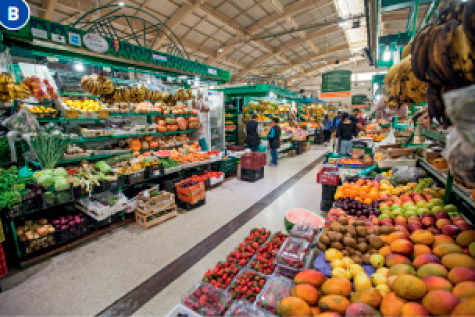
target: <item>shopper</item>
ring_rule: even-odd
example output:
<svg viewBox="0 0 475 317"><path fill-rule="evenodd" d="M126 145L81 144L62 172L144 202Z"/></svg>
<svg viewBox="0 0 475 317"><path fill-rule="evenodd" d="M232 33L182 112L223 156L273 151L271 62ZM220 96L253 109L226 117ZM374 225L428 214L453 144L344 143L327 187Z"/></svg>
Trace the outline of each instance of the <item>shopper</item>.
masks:
<svg viewBox="0 0 475 317"><path fill-rule="evenodd" d="M333 128L336 129L338 128L338 124L340 123L342 115L342 111L338 111L337 114L333 120Z"/></svg>
<svg viewBox="0 0 475 317"><path fill-rule="evenodd" d="M338 128L336 133L336 137L339 138L340 148L340 153L345 154L350 154L352 147L351 142L352 138L357 135L357 128L355 123L350 119L349 114L345 112L343 113L341 122L338 126Z"/></svg>
<svg viewBox="0 0 475 317"><path fill-rule="evenodd" d="M278 155L277 151L280 147L280 143L281 131L280 127L278 125L279 121L279 117L273 117L271 125L270 123L271 129L267 137L268 139L270 148L271 148L272 161L270 165L268 166L277 166Z"/></svg>
<svg viewBox="0 0 475 317"><path fill-rule="evenodd" d="M325 146L327 146L329 141L330 141L331 135L333 128L333 123L331 119L329 117L326 113L322 122L323 126L323 131Z"/></svg>
<svg viewBox="0 0 475 317"><path fill-rule="evenodd" d="M247 139L246 137L247 146L251 149L252 152L256 152L258 149L260 143L260 139L258 133L258 116L257 114L253 114L251 120L247 123L246 128Z"/></svg>
<svg viewBox="0 0 475 317"><path fill-rule="evenodd" d="M357 108L355 108L352 110L353 114L349 115L351 121L356 125L357 129L358 132L363 131L365 130L364 125L364 119L363 121L361 117L360 119L360 110Z"/></svg>

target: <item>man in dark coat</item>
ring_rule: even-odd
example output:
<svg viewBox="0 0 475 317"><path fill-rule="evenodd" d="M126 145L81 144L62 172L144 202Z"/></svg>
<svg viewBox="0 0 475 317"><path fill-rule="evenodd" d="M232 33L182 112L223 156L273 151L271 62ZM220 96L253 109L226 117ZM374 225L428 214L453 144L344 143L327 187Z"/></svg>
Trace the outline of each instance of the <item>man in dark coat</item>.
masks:
<svg viewBox="0 0 475 317"><path fill-rule="evenodd" d="M281 147L280 146L281 129L278 125L279 119L278 117L273 117L271 125L271 129L267 137L269 142L269 145L271 149L272 159L272 163L268 166L277 166L277 162L278 156L277 150Z"/></svg>
<svg viewBox="0 0 475 317"><path fill-rule="evenodd" d="M258 149L260 142L258 131L258 121L257 123L258 116L257 114L253 114L251 120L247 123L246 127L246 131L247 139L246 138L247 145L251 150L252 152L256 152Z"/></svg>

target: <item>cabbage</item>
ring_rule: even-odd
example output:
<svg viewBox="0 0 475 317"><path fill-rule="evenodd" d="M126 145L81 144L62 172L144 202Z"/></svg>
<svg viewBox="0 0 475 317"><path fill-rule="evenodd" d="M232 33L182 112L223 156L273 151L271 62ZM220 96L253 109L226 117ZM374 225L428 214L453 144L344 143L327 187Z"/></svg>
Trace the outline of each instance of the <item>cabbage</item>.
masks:
<svg viewBox="0 0 475 317"><path fill-rule="evenodd" d="M53 176L49 175L50 174L46 174L42 173L37 179L37 183L45 187L49 187L49 186L53 185L54 181L54 180Z"/></svg>
<svg viewBox="0 0 475 317"><path fill-rule="evenodd" d="M54 176L60 176L66 178L68 175L67 171L64 168L60 167L61 168L56 168L53 173Z"/></svg>
<svg viewBox="0 0 475 317"><path fill-rule="evenodd" d="M50 176L53 176L54 174L53 170L49 169L46 169L41 171L42 174L46 174Z"/></svg>
<svg viewBox="0 0 475 317"><path fill-rule="evenodd" d="M111 167L107 164L105 164L100 167L100 171L105 174L106 174L111 172Z"/></svg>
<svg viewBox="0 0 475 317"><path fill-rule="evenodd" d="M70 184L68 182L67 184L66 178L60 177L58 177L54 179L54 187L56 191L58 191L65 190L70 188Z"/></svg>

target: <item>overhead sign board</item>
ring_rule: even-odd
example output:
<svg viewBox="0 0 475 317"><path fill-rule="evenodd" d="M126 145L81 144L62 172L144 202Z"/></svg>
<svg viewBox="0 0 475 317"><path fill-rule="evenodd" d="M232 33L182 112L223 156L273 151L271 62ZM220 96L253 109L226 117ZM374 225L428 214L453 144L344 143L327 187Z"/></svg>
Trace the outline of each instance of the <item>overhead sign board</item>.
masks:
<svg viewBox="0 0 475 317"><path fill-rule="evenodd" d="M351 83L351 70L337 70L329 72L322 74L322 89L321 98L340 97L350 97Z"/></svg>

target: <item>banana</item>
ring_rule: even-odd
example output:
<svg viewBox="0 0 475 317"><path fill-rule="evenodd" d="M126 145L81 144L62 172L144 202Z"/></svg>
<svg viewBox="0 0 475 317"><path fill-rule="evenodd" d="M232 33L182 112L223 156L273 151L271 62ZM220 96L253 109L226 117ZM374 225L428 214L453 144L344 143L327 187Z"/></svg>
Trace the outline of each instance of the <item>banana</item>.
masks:
<svg viewBox="0 0 475 317"><path fill-rule="evenodd" d="M412 65L412 69L416 78L423 81L427 81L426 73L426 69L428 64L428 47L431 39L431 35L434 25L426 25L422 30L417 33L413 40L411 47L411 55L415 57L411 61Z"/></svg>
<svg viewBox="0 0 475 317"><path fill-rule="evenodd" d="M434 27L435 31L431 32L432 36L428 48L428 54L429 66L426 70L428 77L429 81L433 82L441 86L445 86L448 82L448 79L443 76L440 68L436 61L440 56L439 49L439 45L440 35L443 25L439 25Z"/></svg>
<svg viewBox="0 0 475 317"><path fill-rule="evenodd" d="M428 109L429 115L432 122L432 118L436 118L440 123L443 123L445 118L445 109L444 104L442 98L442 87L431 82L427 84L427 90L426 92Z"/></svg>
<svg viewBox="0 0 475 317"><path fill-rule="evenodd" d="M455 44L454 45L459 57L459 65L460 69L463 73L464 78L471 83L475 82L475 67L474 63L475 57L475 47L465 33L461 24L457 29L454 39Z"/></svg>
<svg viewBox="0 0 475 317"><path fill-rule="evenodd" d="M401 55L401 59L402 57L403 59L408 56L411 53L412 39L404 48Z"/></svg>
<svg viewBox="0 0 475 317"><path fill-rule="evenodd" d="M475 42L475 0L471 0L466 3L465 4L463 23L463 28L466 35L474 44Z"/></svg>

